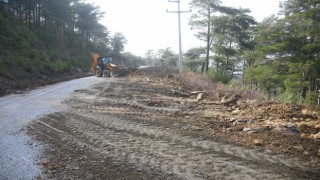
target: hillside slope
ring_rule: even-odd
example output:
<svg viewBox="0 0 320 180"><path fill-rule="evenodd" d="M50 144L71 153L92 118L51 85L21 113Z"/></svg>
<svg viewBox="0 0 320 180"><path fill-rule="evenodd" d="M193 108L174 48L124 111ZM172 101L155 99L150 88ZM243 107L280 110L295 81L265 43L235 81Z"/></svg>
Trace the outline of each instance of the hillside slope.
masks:
<svg viewBox="0 0 320 180"><path fill-rule="evenodd" d="M13 24L9 16L2 12L0 12L0 88L0 96L7 94L21 92L21 91L48 84L70 79L86 76L91 62L90 55L73 55L64 49L58 49L49 43L41 39L38 35L31 31L23 24L19 25Z"/></svg>

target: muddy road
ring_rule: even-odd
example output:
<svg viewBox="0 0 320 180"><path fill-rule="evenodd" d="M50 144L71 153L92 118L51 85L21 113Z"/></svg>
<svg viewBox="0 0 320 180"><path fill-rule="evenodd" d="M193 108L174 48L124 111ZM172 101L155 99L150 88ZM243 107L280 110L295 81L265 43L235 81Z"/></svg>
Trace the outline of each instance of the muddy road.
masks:
<svg viewBox="0 0 320 180"><path fill-rule="evenodd" d="M122 77L109 79L102 78L103 82L90 88L83 88L75 90L71 97L63 102L64 110L43 116L38 120L29 124L28 133L44 150L38 164L42 168L40 176L50 179L204 179L318 179L320 175L320 169L319 158L310 151L308 155L298 155L294 153L281 153L281 147L270 149L262 137L269 138L272 134L275 142L282 133L267 128L263 133L257 132L249 134L242 129L237 131L229 131L233 123L230 107L223 104L200 101L195 97L188 96L186 92L173 83L153 80L146 77ZM319 149L319 141L306 139L302 142L309 143L310 149ZM284 135L286 141L295 142L299 145L299 137L295 135ZM242 141L237 139L247 139Z"/></svg>
<svg viewBox="0 0 320 180"><path fill-rule="evenodd" d="M0 175L0 179L33 179L38 176L41 177L42 167L38 166L41 154L41 145L34 141L26 134L27 130L27 126L31 121L35 120L44 115L53 113L65 110L67 108L61 102L67 99L75 89L83 88L87 88L94 84L102 82L104 80L93 77L88 77L60 83L44 87L28 92L10 95L0 98Z"/></svg>

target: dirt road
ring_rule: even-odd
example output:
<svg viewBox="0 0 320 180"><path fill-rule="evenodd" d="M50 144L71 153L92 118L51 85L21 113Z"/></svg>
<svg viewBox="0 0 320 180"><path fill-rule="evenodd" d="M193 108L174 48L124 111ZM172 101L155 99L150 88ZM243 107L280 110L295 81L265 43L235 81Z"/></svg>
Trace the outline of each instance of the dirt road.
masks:
<svg viewBox="0 0 320 180"><path fill-rule="evenodd" d="M58 112L45 116L29 125L29 134L44 146L45 151L40 164L43 168L42 176L47 178L60 179L318 179L320 175L319 159L313 155L298 156L288 153L283 154L263 146L263 142L254 143L255 146L232 142L230 137L247 138L251 141L252 136L242 132L237 134L221 135L227 133L224 126L230 127L226 122L222 122L215 116L203 116L203 112L220 113L230 112L230 107L219 104L200 102L193 97L185 96L185 92L174 84L164 83L147 78L135 78L123 77L104 80L105 81L91 88L75 90L73 97L63 102L67 110ZM319 141L313 141L317 149ZM231 121L229 116L227 122ZM267 133L276 133L271 131Z"/></svg>
<svg viewBox="0 0 320 180"><path fill-rule="evenodd" d="M103 81L102 79L98 79L94 77L88 77L48 86L29 92L11 95L0 98L0 175L0 179L32 179L41 174L40 166L37 166L39 157L39 151L43 148L37 142L33 142L26 134L26 127L28 123L44 115L64 110L66 107L61 102L70 96L75 89L83 88L87 88L92 85Z"/></svg>

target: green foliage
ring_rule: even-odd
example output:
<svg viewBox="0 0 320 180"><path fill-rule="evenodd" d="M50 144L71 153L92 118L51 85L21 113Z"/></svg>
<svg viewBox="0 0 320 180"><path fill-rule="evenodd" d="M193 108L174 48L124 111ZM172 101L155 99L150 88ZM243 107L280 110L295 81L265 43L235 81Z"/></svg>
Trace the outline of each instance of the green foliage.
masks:
<svg viewBox="0 0 320 180"><path fill-rule="evenodd" d="M279 94L278 99L284 102L303 103L311 104L316 101L317 90L320 86L319 78L320 80L319 62L320 26L318 14L320 12L318 7L320 3L316 1L285 0L282 4L282 8L281 12L283 16L279 17L272 16L264 20L257 28L256 38L258 43L254 51L245 54L245 58L249 60L248 63L249 68L245 72L245 80L249 83L257 84L259 89L268 93L269 97L272 92Z"/></svg>
<svg viewBox="0 0 320 180"><path fill-rule="evenodd" d="M239 89L239 87L242 87L242 80L236 79L231 79L228 84L228 86L232 89Z"/></svg>
<svg viewBox="0 0 320 180"><path fill-rule="evenodd" d="M56 72L63 72L69 70L69 68L70 68L68 63L67 61L63 61L59 59L60 60L58 60L54 63L53 67Z"/></svg>
<svg viewBox="0 0 320 180"><path fill-rule="evenodd" d="M54 1L14 1L14 3L9 3L1 9L0 16L0 47L6 47L0 49L1 54L0 58L9 60L1 65L2 69L9 68L15 68L22 73L24 71L28 73L51 73L68 71L73 67L79 67L83 69L88 69L91 64L91 58L89 54L93 51L106 51L110 42L107 28L98 22L102 18L104 13L100 12L99 7L92 4L82 2L77 0L75 1L56 0Z"/></svg>
<svg viewBox="0 0 320 180"><path fill-rule="evenodd" d="M177 69L178 61L178 55L174 53L171 49L172 48L167 48L163 49L159 49L157 53L159 57L159 59L155 64L156 66L168 69Z"/></svg>
<svg viewBox="0 0 320 180"><path fill-rule="evenodd" d="M126 62L125 63L132 67L136 67L146 65L146 64L145 60L142 57L136 56L131 53L127 52L126 52L122 54L121 57L122 60Z"/></svg>
<svg viewBox="0 0 320 180"><path fill-rule="evenodd" d="M274 68L273 67L273 62L270 62L270 63L258 66L255 66L247 68L244 72L244 79L247 83L251 85L255 84L255 89L259 89L265 93L268 94L269 100L271 100L272 96L277 93L279 88L283 86L281 83L284 77L278 74L276 69Z"/></svg>
<svg viewBox="0 0 320 180"><path fill-rule="evenodd" d="M306 104L313 105L317 105L318 101L317 103L319 93L318 92L314 92L308 91L307 95L304 102Z"/></svg>
<svg viewBox="0 0 320 180"><path fill-rule="evenodd" d="M202 66L205 59L201 56L204 56L205 54L205 48L201 47L197 47L199 48L193 48L189 49L185 54L184 52L184 58L183 60L184 68L187 70L195 72L201 72L201 66Z"/></svg>
<svg viewBox="0 0 320 180"><path fill-rule="evenodd" d="M205 63L202 69L206 68L206 72L208 72L210 59L209 52L214 53L217 58L213 59L217 69L225 74L233 74L233 72L240 63L240 59L242 58L242 52L245 50L252 50L255 44L254 37L254 26L257 24L253 17L249 15L250 11L247 9L239 9L223 6L221 5L221 1L217 0L193 0L190 5L197 11L191 16L189 24L190 24L192 28L198 30L196 36L201 40L205 40L207 45L206 50L206 54Z"/></svg>
<svg viewBox="0 0 320 180"><path fill-rule="evenodd" d="M189 70L195 72L199 72L201 71L201 67L204 61L204 59L203 58L200 58L198 59L193 60L187 59L184 61L184 67Z"/></svg>
<svg viewBox="0 0 320 180"><path fill-rule="evenodd" d="M229 83L231 79L231 77L225 74L223 74L223 72L219 70L217 72L215 69L211 68L208 73L208 77L214 81L217 82L221 82L225 84Z"/></svg>
<svg viewBox="0 0 320 180"><path fill-rule="evenodd" d="M123 34L118 32L119 33L115 33L112 39L111 44L113 51L112 55L113 54L115 56L119 56L121 52L125 51L124 50L124 46L127 42L127 41Z"/></svg>
<svg viewBox="0 0 320 180"><path fill-rule="evenodd" d="M4 61L0 61L0 75L6 75L8 71L8 66L6 62Z"/></svg>
<svg viewBox="0 0 320 180"><path fill-rule="evenodd" d="M145 55L145 61L146 65L153 66L155 66L156 56L154 50L149 49L149 51L148 49Z"/></svg>
<svg viewBox="0 0 320 180"><path fill-rule="evenodd" d="M245 72L245 80L249 81L250 82L257 82L266 88L269 83L273 83L273 80L276 79L274 72L272 68L272 67L265 65L263 66L259 66L255 67L247 68Z"/></svg>
<svg viewBox="0 0 320 180"><path fill-rule="evenodd" d="M73 67L77 67L87 72L88 71L89 71L90 66L92 62L91 61L91 56L87 55L77 55L72 57L71 57L70 61L69 59L70 65L71 67L69 68Z"/></svg>
<svg viewBox="0 0 320 180"><path fill-rule="evenodd" d="M26 56L22 55L24 56L21 56L17 55L17 59L15 59L15 60L17 67L16 67L17 69L16 70L20 68L21 68L25 71L31 73L32 73L35 67L33 65L31 59L30 59Z"/></svg>
<svg viewBox="0 0 320 180"><path fill-rule="evenodd" d="M291 102L298 103L300 99L300 86L299 77L297 74L293 74L288 76L287 77L284 81L283 83L285 88L284 89L283 93L280 94L280 100L284 102Z"/></svg>

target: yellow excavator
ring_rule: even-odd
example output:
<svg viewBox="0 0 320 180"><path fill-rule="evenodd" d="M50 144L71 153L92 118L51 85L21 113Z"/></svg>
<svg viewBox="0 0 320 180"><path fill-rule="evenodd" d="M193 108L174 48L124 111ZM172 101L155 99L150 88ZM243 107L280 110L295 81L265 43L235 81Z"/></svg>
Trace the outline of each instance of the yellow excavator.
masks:
<svg viewBox="0 0 320 180"><path fill-rule="evenodd" d="M113 71L115 67L116 69L116 65L112 63L113 61L111 57L109 56L100 57L98 53L95 52L93 55L92 61L92 65L90 71L94 73L96 75L94 76L101 77L103 76L108 77L112 77L113 75Z"/></svg>

